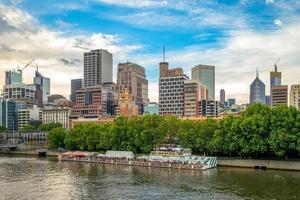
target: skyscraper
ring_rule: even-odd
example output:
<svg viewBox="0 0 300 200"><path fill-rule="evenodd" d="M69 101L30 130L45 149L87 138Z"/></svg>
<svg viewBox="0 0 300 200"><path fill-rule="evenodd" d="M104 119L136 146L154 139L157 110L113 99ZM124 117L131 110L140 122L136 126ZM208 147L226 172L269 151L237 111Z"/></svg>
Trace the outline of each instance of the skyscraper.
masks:
<svg viewBox="0 0 300 200"><path fill-rule="evenodd" d="M149 102L148 97L148 81L146 78L145 69L137 64L129 62L125 62L127 63L119 63L118 67L117 78L117 84L123 89L127 88L132 96L134 101L138 107L139 109L139 114L143 114L143 107Z"/></svg>
<svg viewBox="0 0 300 200"><path fill-rule="evenodd" d="M9 85L18 83L22 83L22 73L13 71L6 71L5 74L5 85Z"/></svg>
<svg viewBox="0 0 300 200"><path fill-rule="evenodd" d="M80 117L91 118L97 118L101 116L105 116L108 115L107 112L107 102L109 94L108 90L102 86L95 86L97 87L93 87L83 88L81 89L76 91L76 103L73 107L72 109L71 116L72 119Z"/></svg>
<svg viewBox="0 0 300 200"><path fill-rule="evenodd" d="M81 89L82 87L82 81L84 80L80 79L72 79L71 82L71 90L70 99L72 102L76 102L76 91Z"/></svg>
<svg viewBox="0 0 300 200"><path fill-rule="evenodd" d="M200 101L208 99L207 98L207 90L206 86L201 84L199 81L193 80L187 80L185 81L184 82L184 116L189 117L197 117L199 114L199 105Z"/></svg>
<svg viewBox="0 0 300 200"><path fill-rule="evenodd" d="M271 71L270 74L270 91L271 105L272 103L272 88L275 86L280 86L281 84L281 79L282 75L281 72L278 72L278 68L277 64L274 64L274 71Z"/></svg>
<svg viewBox="0 0 300 200"><path fill-rule="evenodd" d="M281 72L278 71L278 67L275 63L274 67L274 71L271 71L270 74L270 85L271 87L276 86L280 86L281 84L281 76L282 76Z"/></svg>
<svg viewBox="0 0 300 200"><path fill-rule="evenodd" d="M195 80L199 81L203 84L207 86L208 90L208 99L211 100L215 100L215 68L214 66L204 65L198 65L193 68L192 69L192 79Z"/></svg>
<svg viewBox="0 0 300 200"><path fill-rule="evenodd" d="M225 91L226 90L222 89L220 91L220 104L221 102L224 106L225 102Z"/></svg>
<svg viewBox="0 0 300 200"><path fill-rule="evenodd" d="M257 71L257 75L255 79L252 83L250 87L250 104L258 103L265 104L266 100L265 89L265 84L259 79L259 75Z"/></svg>
<svg viewBox="0 0 300 200"><path fill-rule="evenodd" d="M300 84L295 84L297 85L292 85L290 91L290 106L292 106L298 109L299 111L300 109Z"/></svg>
<svg viewBox="0 0 300 200"><path fill-rule="evenodd" d="M100 49L96 50L93 50L89 52L85 52L84 55L84 87L89 87L98 86L104 83L112 82L112 70L113 72L112 63L112 54L106 50Z"/></svg>
<svg viewBox="0 0 300 200"><path fill-rule="evenodd" d="M184 81L189 79L188 78L187 76L183 74L183 70L180 68L173 69L169 70L167 62L163 62L159 64L160 69L159 90L159 114L161 115L165 115L172 114L180 117L184 115Z"/></svg>
<svg viewBox="0 0 300 200"><path fill-rule="evenodd" d="M12 133L18 131L18 110L24 108L25 108L25 103L20 101L16 101L7 99L0 99L0 125L2 125L6 127L8 131L8 132Z"/></svg>
<svg viewBox="0 0 300 200"><path fill-rule="evenodd" d="M39 106L40 105L41 105L48 100L48 98L50 95L50 78L49 78L42 76L40 72L36 71L35 73L34 82L35 86L36 84L36 98Z"/></svg>

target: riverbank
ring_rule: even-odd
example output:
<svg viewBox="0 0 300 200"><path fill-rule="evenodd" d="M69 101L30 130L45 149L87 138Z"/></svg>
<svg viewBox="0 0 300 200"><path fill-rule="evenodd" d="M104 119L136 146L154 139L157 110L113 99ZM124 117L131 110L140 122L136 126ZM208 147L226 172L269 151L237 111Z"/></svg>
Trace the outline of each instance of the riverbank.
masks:
<svg viewBox="0 0 300 200"><path fill-rule="evenodd" d="M263 169L284 170L300 171L300 161L295 161L275 160L271 160L253 159L239 158L219 157L217 163L218 161L217 166L220 167L229 167L246 168ZM33 150L26 150L28 151L20 150L16 150L18 151L1 152L0 150L0 154L6 155L27 156L38 156L38 152ZM59 154L58 152L50 151L48 149L46 156L49 157L55 157L57 158Z"/></svg>
<svg viewBox="0 0 300 200"><path fill-rule="evenodd" d="M32 150L25 151L21 150L17 150L15 151L0 151L0 154L4 155L8 155L25 156L39 156L39 152ZM48 150L46 154L47 157L55 157L57 158L59 154L58 152L50 151Z"/></svg>
<svg viewBox="0 0 300 200"><path fill-rule="evenodd" d="M218 158L218 166L223 167L232 167L247 168L262 169L266 169L285 170L300 171L300 161L294 161L276 160L272 160L252 159L248 159L238 158L240 159L232 158Z"/></svg>

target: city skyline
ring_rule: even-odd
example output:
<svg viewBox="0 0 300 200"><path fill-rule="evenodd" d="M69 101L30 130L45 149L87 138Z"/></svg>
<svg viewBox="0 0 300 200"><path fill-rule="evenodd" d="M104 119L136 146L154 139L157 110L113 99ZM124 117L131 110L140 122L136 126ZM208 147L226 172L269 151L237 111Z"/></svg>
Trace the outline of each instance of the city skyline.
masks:
<svg viewBox="0 0 300 200"><path fill-rule="evenodd" d="M216 73L216 90L225 89L227 98L236 98L239 103L247 103L249 95L249 86L254 77L255 69L259 68L261 80L265 83L269 83L269 72L273 69L273 65L280 56L279 69L283 74L283 85L299 84L299 70L300 57L296 55L300 52L299 14L296 10L300 7L300 2L274 0L260 1L232 1L226 4L217 1L200 3L196 1L163 1L147 0L142 3L136 4L134 0L122 1L118 0L78 1L72 1L52 4L43 11L32 5L37 2L27 0L21 1L11 1L5 0L0 5L0 42L0 84L2 88L4 80L4 71L24 65L34 57L39 67L39 71L45 76L51 78L51 86L52 94L58 93L68 97L70 93L70 79L83 78L82 70L83 64L83 53L93 49L107 49L114 54L113 75L116 83L117 64L128 60L145 67L147 77L149 81L149 100L158 102L158 63L162 61L162 45L166 46L166 60L172 67L183 67L184 73L191 77L191 68L199 64L214 65ZM30 83L36 67L29 67L24 73L25 82ZM94 12L99 9L105 12L96 17ZM115 12L117 16L109 16L110 10ZM187 14L196 5L195 11ZM266 91L269 91L269 84L266 84ZM134 21L134 16L141 16ZM151 20L159 17L162 20ZM180 26L182 30L174 30ZM185 21L189 16L190 22ZM215 98L218 99L218 91ZM255 9L255 13L250 9Z"/></svg>

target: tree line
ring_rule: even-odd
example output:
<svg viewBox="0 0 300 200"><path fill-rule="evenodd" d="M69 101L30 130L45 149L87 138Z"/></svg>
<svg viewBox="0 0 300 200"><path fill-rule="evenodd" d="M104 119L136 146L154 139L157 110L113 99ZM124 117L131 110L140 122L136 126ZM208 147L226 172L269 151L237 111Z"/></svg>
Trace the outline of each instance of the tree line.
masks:
<svg viewBox="0 0 300 200"><path fill-rule="evenodd" d="M67 132L61 127L55 127L48 132L48 144L50 148L55 148L62 147L70 150L95 151L118 150L128 150L138 154L149 153L153 148L158 147L164 144L178 144L186 148L190 148L194 154L218 155L227 156L259 157L280 158L288 157L298 158L300 154L300 112L294 108L283 106L272 108L266 105L256 104L251 106L238 116L227 116L220 120L208 119L200 121L184 120L171 116L164 117L157 115L149 115L133 117L134 118L118 117L113 123L95 124L97 123L85 124L78 124Z"/></svg>

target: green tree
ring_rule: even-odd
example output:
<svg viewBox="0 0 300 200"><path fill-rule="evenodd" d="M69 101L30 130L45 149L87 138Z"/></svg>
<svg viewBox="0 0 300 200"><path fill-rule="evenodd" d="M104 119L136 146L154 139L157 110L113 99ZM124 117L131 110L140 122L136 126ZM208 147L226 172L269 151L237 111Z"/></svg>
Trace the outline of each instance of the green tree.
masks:
<svg viewBox="0 0 300 200"><path fill-rule="evenodd" d="M235 154L240 151L239 141L239 137L241 132L239 126L241 122L241 121L240 117L231 116L231 115L226 117L218 122L218 126L214 133L211 143L211 147L214 151L231 156L233 154Z"/></svg>
<svg viewBox="0 0 300 200"><path fill-rule="evenodd" d="M55 128L49 131L47 137L48 146L49 148L53 148L64 147L64 142L66 133L65 132L64 128L60 127L56 127L58 128Z"/></svg>
<svg viewBox="0 0 300 200"><path fill-rule="evenodd" d="M299 111L292 107L289 108L285 106L280 106L272 109L271 127L271 131L269 141L270 146L273 153L279 157L287 157L292 154L298 152L299 156L299 149L300 127L300 120Z"/></svg>
<svg viewBox="0 0 300 200"><path fill-rule="evenodd" d="M59 123L51 123L47 124L43 124L38 127L38 130L41 131L49 131L56 128L62 127L63 126Z"/></svg>
<svg viewBox="0 0 300 200"><path fill-rule="evenodd" d="M3 133L7 131L5 130L7 130L5 126L0 125L0 133Z"/></svg>
<svg viewBox="0 0 300 200"><path fill-rule="evenodd" d="M29 124L24 126L18 131L21 133L31 133L36 131L36 127L32 125Z"/></svg>

